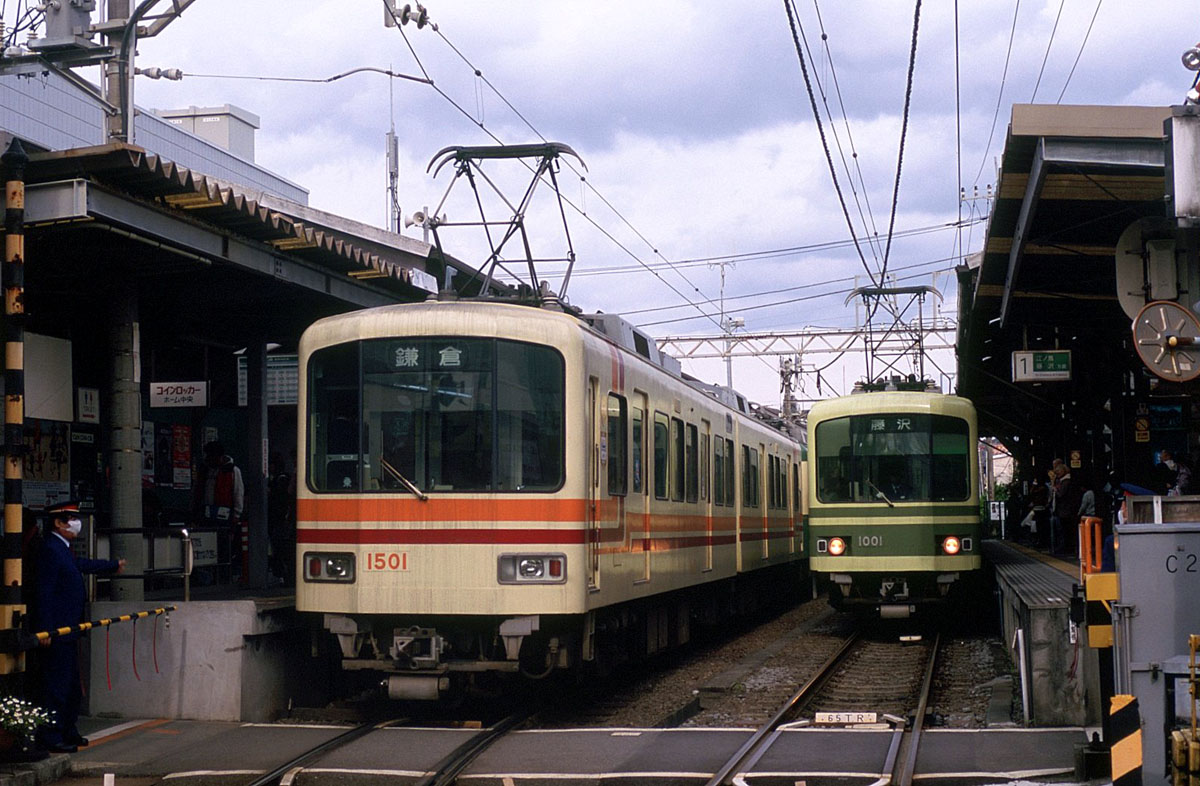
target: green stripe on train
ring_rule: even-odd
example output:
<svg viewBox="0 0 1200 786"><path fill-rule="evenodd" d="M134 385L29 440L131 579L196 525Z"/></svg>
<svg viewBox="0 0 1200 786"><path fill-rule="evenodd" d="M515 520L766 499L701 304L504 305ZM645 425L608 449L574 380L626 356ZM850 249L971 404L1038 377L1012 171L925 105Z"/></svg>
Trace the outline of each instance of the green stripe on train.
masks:
<svg viewBox="0 0 1200 786"><path fill-rule="evenodd" d="M972 505L949 505L945 506L923 505L918 506L901 504L891 507L883 503L868 505L821 507L811 506L808 513L810 519L819 519L840 518L844 519L905 518L921 518L937 520L949 517L973 517L977 520L980 514L980 508Z"/></svg>

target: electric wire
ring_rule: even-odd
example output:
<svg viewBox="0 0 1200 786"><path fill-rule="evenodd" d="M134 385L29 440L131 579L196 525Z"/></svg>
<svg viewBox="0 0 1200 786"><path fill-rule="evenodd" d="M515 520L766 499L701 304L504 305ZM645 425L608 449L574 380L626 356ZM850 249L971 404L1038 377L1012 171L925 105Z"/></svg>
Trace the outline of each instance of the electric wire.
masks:
<svg viewBox="0 0 1200 786"><path fill-rule="evenodd" d="M804 290L816 287L855 281L856 276L848 276L817 282L813 282L777 289L725 297L725 301L734 301ZM674 305L658 306L622 311L622 316L652 313L677 309L686 307L682 305ZM954 261L958 256L950 256L937 259L920 262L898 268L896 270L910 271L929 266ZM845 294L853 290L843 289L823 294ZM926 271L922 276L941 271Z"/></svg>
<svg viewBox="0 0 1200 786"><path fill-rule="evenodd" d="M920 19L921 0L916 0L908 71L907 76L895 180L887 238L880 275L881 282L886 276L898 204L899 191L913 86Z"/></svg>
<svg viewBox="0 0 1200 786"><path fill-rule="evenodd" d="M860 219L862 221L867 243L876 262L879 261L878 236L870 206L869 195L861 170L837 76L836 70L819 6L818 0L813 0L814 9L821 32L821 36L832 81L838 101L858 179L857 185L847 160L828 100L828 94L820 78L814 73L814 78L829 120L830 129L841 160ZM816 61L802 25L800 31L802 40L811 60ZM859 186L863 193L860 201ZM867 207L864 213L864 201Z"/></svg>
<svg viewBox="0 0 1200 786"><path fill-rule="evenodd" d="M1043 59L1031 98L1029 103L1034 103L1045 69L1055 36L1065 3L1065 0L1060 0L1060 4Z"/></svg>
<svg viewBox="0 0 1200 786"><path fill-rule="evenodd" d="M672 269L675 265L659 251L656 244L652 243L633 223L604 196L570 160L564 160L565 164L580 181L587 190L592 192L607 208L651 250L653 255L663 260ZM548 141L542 133L486 76L439 28L436 33L446 44L501 101L542 141ZM703 292L685 276L679 275L697 294L703 296ZM585 211L572 205L583 216L587 216Z"/></svg>
<svg viewBox="0 0 1200 786"><path fill-rule="evenodd" d="M196 74L184 72L183 76L189 78L199 78L241 80L301 83L331 83L355 74L366 72L379 73L394 79L400 79L425 84L432 84L432 80L427 77L419 77L400 73L387 69L365 66L352 69L329 77L321 78L269 76L229 74Z"/></svg>
<svg viewBox="0 0 1200 786"><path fill-rule="evenodd" d="M560 192L561 199L587 221L607 239L645 268L647 264L636 254L588 214L584 212L571 200ZM434 80L430 79L429 85L445 100L461 114L468 119L498 144L503 144L502 140L482 123L474 117L447 93L438 86ZM404 31L398 17L385 0L384 7L391 16L423 74L429 79L428 73ZM660 281L678 296L690 303L690 299L655 271L650 270ZM698 306L694 306L703 317L719 326L718 320L706 313ZM528 163L522 160L521 163L531 171L535 171Z"/></svg>
<svg viewBox="0 0 1200 786"><path fill-rule="evenodd" d="M744 313L817 299L834 295L844 295L853 292L855 288L844 288L827 292L808 295L767 303L756 304L739 309L726 310L726 314ZM699 317L682 317L650 322L639 323L635 326L640 328L691 321ZM896 278L897 281L911 280L925 277L933 273L953 271L953 266L936 271L927 271Z"/></svg>
<svg viewBox="0 0 1200 786"><path fill-rule="evenodd" d="M1085 48L1102 4L1104 0L1098 0L1095 9L1080 47L1063 87L1055 104L1061 103Z"/></svg>
<svg viewBox="0 0 1200 786"><path fill-rule="evenodd" d="M677 268L700 267L723 263L752 263L799 256L806 254L843 248L852 245L850 240L836 240L804 245L708 257L701 257L678 260L671 264ZM640 265L624 265L620 266L580 270L573 273L573 277L621 274L644 271L645 267ZM897 231L894 237L901 238L915 237L958 228L955 222ZM983 222L983 217L972 217L963 222L963 226L970 227ZM660 269L665 265L661 263L652 263L648 266L655 269Z"/></svg>
<svg viewBox="0 0 1200 786"><path fill-rule="evenodd" d="M962 171L961 100L960 57L959 33L960 29L958 0L954 0L954 33L955 55L955 110L957 187L956 192L957 220L958 228L956 232L956 245L959 255L964 253L962 241L962 216L963 198L965 194L963 190Z"/></svg>
<svg viewBox="0 0 1200 786"><path fill-rule="evenodd" d="M1020 5L1020 0L1016 0L1004 64L992 122L987 138L987 144L979 168L972 184L977 185L984 169L993 140L1006 84L1007 72L1010 64L1012 49L1015 37Z"/></svg>
<svg viewBox="0 0 1200 786"><path fill-rule="evenodd" d="M839 183L812 86L800 39L797 20L799 15L794 8L794 0L783 0L784 5L812 110L833 184L849 231L862 265L872 283L878 286L874 272L870 269L857 238L841 187Z"/></svg>

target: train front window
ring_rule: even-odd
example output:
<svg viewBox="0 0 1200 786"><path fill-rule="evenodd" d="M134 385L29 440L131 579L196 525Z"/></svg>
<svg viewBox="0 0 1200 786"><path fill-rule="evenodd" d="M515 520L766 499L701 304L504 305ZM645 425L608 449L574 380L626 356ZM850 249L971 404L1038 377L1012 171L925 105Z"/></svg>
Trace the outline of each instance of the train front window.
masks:
<svg viewBox="0 0 1200 786"><path fill-rule="evenodd" d="M965 420L948 416L906 413L887 413L839 418L817 424L815 439L817 496L822 502L891 503L911 501L961 501L969 498L970 478L969 426Z"/></svg>
<svg viewBox="0 0 1200 786"><path fill-rule="evenodd" d="M563 482L563 363L560 354L549 348L507 341L457 338L375 339L315 351L309 363L309 451L311 484L316 491L381 491L463 492L553 490ZM335 425L353 419L352 439L334 437L346 428Z"/></svg>

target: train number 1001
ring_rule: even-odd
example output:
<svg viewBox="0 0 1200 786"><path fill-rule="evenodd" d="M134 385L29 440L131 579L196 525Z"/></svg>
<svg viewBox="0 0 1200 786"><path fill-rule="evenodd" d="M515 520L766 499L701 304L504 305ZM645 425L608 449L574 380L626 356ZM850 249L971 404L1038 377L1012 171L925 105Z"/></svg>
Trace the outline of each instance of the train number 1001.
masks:
<svg viewBox="0 0 1200 786"><path fill-rule="evenodd" d="M883 547L883 540L881 535L859 535L857 538L857 545L861 547Z"/></svg>
<svg viewBox="0 0 1200 786"><path fill-rule="evenodd" d="M408 571L408 557L407 552L369 552L366 556L366 571Z"/></svg>

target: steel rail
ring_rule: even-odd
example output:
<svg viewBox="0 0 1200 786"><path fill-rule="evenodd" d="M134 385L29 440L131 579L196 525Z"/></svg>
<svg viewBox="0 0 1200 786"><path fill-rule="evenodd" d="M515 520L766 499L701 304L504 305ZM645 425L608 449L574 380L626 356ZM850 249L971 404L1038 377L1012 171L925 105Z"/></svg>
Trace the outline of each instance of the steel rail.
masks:
<svg viewBox="0 0 1200 786"><path fill-rule="evenodd" d="M427 773L415 782L414 786L452 786L458 776L476 757L515 727L529 719L534 714L526 709L510 715L476 734L456 748L435 765L433 770Z"/></svg>
<svg viewBox="0 0 1200 786"><path fill-rule="evenodd" d="M353 728L314 747L255 779L245 786L288 786L294 778L307 764L332 750L343 746L358 739L375 730L384 728L404 721L398 718L376 723L365 723Z"/></svg>
<svg viewBox="0 0 1200 786"><path fill-rule="evenodd" d="M935 636L926 668L912 725L907 735L907 748L901 761L899 771L893 770L892 784L896 786L911 786L915 770L915 764L924 726L924 721L940 646L941 632Z"/></svg>
<svg viewBox="0 0 1200 786"><path fill-rule="evenodd" d="M766 747L765 743L769 743L769 735L822 687L858 640L860 634L856 632L847 638L835 653L817 670L816 674L800 687L775 714L748 739L713 775L704 786L721 786L732 783L730 779L746 761Z"/></svg>

